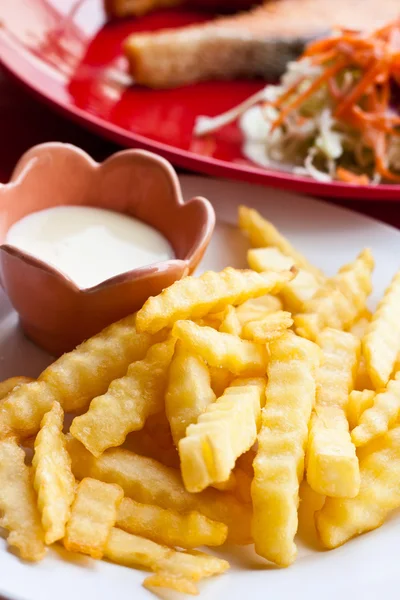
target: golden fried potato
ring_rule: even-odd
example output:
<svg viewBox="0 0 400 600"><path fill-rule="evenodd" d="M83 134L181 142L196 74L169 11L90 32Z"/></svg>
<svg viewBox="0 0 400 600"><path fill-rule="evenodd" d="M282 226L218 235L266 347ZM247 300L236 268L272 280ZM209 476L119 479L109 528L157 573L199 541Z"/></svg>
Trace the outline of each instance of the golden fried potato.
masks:
<svg viewBox="0 0 400 600"><path fill-rule="evenodd" d="M307 481L317 493L334 497L353 497L358 494L360 482L359 467L355 447L351 440L347 418L347 408L349 393L353 389L360 351L360 341L352 334L328 328L319 333L316 340L323 352L323 361L317 373L317 390L315 411L312 416L307 451Z"/></svg>
<svg viewBox="0 0 400 600"><path fill-rule="evenodd" d="M341 330L350 328L361 313L365 311L367 299L372 289L371 276L374 266L374 261L371 252L367 249L360 253L356 260L342 267L337 274L322 285L311 299L305 302L301 312L294 317L296 333L301 336L311 340L315 340L319 332L328 327Z"/></svg>
<svg viewBox="0 0 400 600"><path fill-rule="evenodd" d="M0 382L0 400L6 397L14 388L23 384L29 383L35 381L32 378L24 376L15 376Z"/></svg>
<svg viewBox="0 0 400 600"><path fill-rule="evenodd" d="M165 400L165 408L174 442L176 446L185 435L187 427L191 424L196 422L198 418L216 398L210 382L210 373L206 364L202 358L187 350L183 344L178 339L169 372L169 380Z"/></svg>
<svg viewBox="0 0 400 600"><path fill-rule="evenodd" d="M243 338L261 344L269 342L279 337L293 324L293 320L291 317L291 313L284 311L277 311L279 312L272 313L259 320L249 322L243 326L242 335Z"/></svg>
<svg viewBox="0 0 400 600"><path fill-rule="evenodd" d="M193 553L177 551L144 538L131 534L113 527L107 541L104 554L111 561L130 567L142 566L160 574L160 579L155 581L159 581L161 586L168 586L177 580L186 580L193 583L210 576L222 573L230 567L227 561L198 552ZM185 586L178 589L185 591L192 588ZM145 585L153 586L151 578ZM177 589L174 585L173 589Z"/></svg>
<svg viewBox="0 0 400 600"><path fill-rule="evenodd" d="M14 435L20 439L24 439L36 434L39 430L41 421L44 415L50 410L55 399L53 392L44 382L35 381L23 384L13 389L0 403L0 440L10 435Z"/></svg>
<svg viewBox="0 0 400 600"><path fill-rule="evenodd" d="M21 558L30 561L39 561L45 556L44 536L40 520L40 515L36 505L36 497L33 486L31 469L25 465L25 454L13 437L0 441L0 512L2 516L0 520L0 526L10 531L7 539L8 545L18 548Z"/></svg>
<svg viewBox="0 0 400 600"><path fill-rule="evenodd" d="M366 360L367 369L375 389L383 388L388 382L391 374L398 354L400 350L400 271L394 277L389 287L388 287L373 316L362 342L363 346L363 353Z"/></svg>
<svg viewBox="0 0 400 600"><path fill-rule="evenodd" d="M209 367L210 379L211 387L216 397L222 396L225 390L231 383L234 379L234 375L227 369L219 367Z"/></svg>
<svg viewBox="0 0 400 600"><path fill-rule="evenodd" d="M142 586L151 590L154 588L165 588L180 592L180 593L192 595L198 595L199 593L198 589L194 582L185 578L164 573L156 573L146 577Z"/></svg>
<svg viewBox="0 0 400 600"><path fill-rule="evenodd" d="M359 494L355 498L345 499L327 498L324 506L316 515L316 525L322 542L326 548L335 548L355 536L379 527L391 511L400 508L400 427L396 427L368 446L360 456L360 466L361 482Z"/></svg>
<svg viewBox="0 0 400 600"><path fill-rule="evenodd" d="M373 406L376 393L375 391L368 389L361 390L363 391L355 390L351 391L348 401L347 410L347 416L349 424L351 430L355 428L360 422L360 417L365 411Z"/></svg>
<svg viewBox="0 0 400 600"><path fill-rule="evenodd" d="M284 255L292 258L297 266L314 274L318 280L323 280L324 276L321 271L311 264L306 257L299 253L285 237L276 229L274 225L264 218L255 210L244 206L239 206L239 227L249 238L251 245L256 248L275 247Z"/></svg>
<svg viewBox="0 0 400 600"><path fill-rule="evenodd" d="M228 333L233 335L240 336L242 328L241 324L237 315L236 310L233 306L230 305L225 308L224 314L224 318L219 328L219 332Z"/></svg>
<svg viewBox="0 0 400 600"><path fill-rule="evenodd" d="M197 423L191 425L187 428L185 437L179 441L179 451L182 476L186 489L191 492L198 492L213 484L227 481L238 457L249 449L256 442L257 430L259 422L262 397L265 392L257 386L242 382L240 386L229 387L221 397L207 407L206 411L198 418Z"/></svg>
<svg viewBox="0 0 400 600"><path fill-rule="evenodd" d="M268 355L265 347L230 334L218 332L211 328L207 327L201 327L190 321L177 321L173 326L172 334L182 341L184 345L188 350L201 356L210 366L217 367L222 367L237 375L250 377L255 376L261 376L265 374Z"/></svg>
<svg viewBox="0 0 400 600"><path fill-rule="evenodd" d="M105 393L112 381L125 375L129 365L135 361L143 359L152 344L165 340L165 332L155 336L136 332L136 314L127 317L111 325L93 337L84 342L71 352L65 354L48 367L40 376L39 380L47 383L54 392L55 397L66 412L84 412L92 399Z"/></svg>
<svg viewBox="0 0 400 600"><path fill-rule="evenodd" d="M313 545L314 547L318 544L318 540L315 522L315 513L320 510L321 510L325 502L325 496L320 495L311 488L305 479L300 484L299 494L298 525L298 537L308 545Z"/></svg>
<svg viewBox="0 0 400 600"><path fill-rule="evenodd" d="M62 430L64 413L59 403L55 401L50 411L43 417L40 430L34 444L34 454L32 462L34 477L34 486L37 492L38 504L41 515L46 544L49 545L64 537L66 524L70 515L70 510L75 494L75 480L71 468L71 460L66 449L65 437Z"/></svg>
<svg viewBox="0 0 400 600"><path fill-rule="evenodd" d="M236 314L241 326L244 326L248 322L261 319L274 312L281 310L283 307L281 300L276 296L269 294L267 294L258 298L248 300L236 307Z"/></svg>
<svg viewBox="0 0 400 600"><path fill-rule="evenodd" d="M72 460L72 469L76 478L92 477L106 482L119 484L123 488L125 495L141 503L155 505L183 513L195 510L213 520L225 523L228 527L228 541L243 544L251 542L250 527L251 512L248 507L241 504L232 494L220 492L214 489L208 489L198 494L191 494L185 490L179 470L167 467L153 459L141 456L124 449L110 449L104 452L99 458L95 458L82 444L72 437L67 437L67 447Z"/></svg>
<svg viewBox="0 0 400 600"><path fill-rule="evenodd" d="M95 456L99 456L106 448L120 446L124 441L128 433L142 428L148 416L162 410L168 377L168 371L174 350L175 339L170 338L151 347L143 360L132 363L124 377L114 380L106 393L93 399L87 413L74 419L69 431L90 450Z"/></svg>
<svg viewBox="0 0 400 600"><path fill-rule="evenodd" d="M102 558L107 540L116 521L119 507L123 497L123 491L120 486L103 482L89 478L84 478L79 484L74 502L72 506L71 515L67 525L64 540L64 545L67 550L87 554L94 558Z"/></svg>
<svg viewBox="0 0 400 600"><path fill-rule="evenodd" d="M367 367L366 361L362 353L361 354L358 365L357 371L354 388L357 390L361 391L365 389L373 389L374 387L371 380L368 372Z"/></svg>
<svg viewBox="0 0 400 600"><path fill-rule="evenodd" d="M320 362L321 352L316 344L287 332L270 344L270 360L268 366L268 382L266 392L267 402L261 413L262 424L258 439L258 451L253 464L254 470L254 477L251 489L253 508L252 531L256 552L265 558L282 566L287 566L293 562L297 552L294 540L298 525L297 511L299 500L299 485L303 476L305 448L308 435L308 424L316 394L315 372Z"/></svg>
<svg viewBox="0 0 400 600"><path fill-rule="evenodd" d="M365 309L351 327L350 326L349 332L353 334L356 337L361 340L364 336L368 328L370 322L372 318L372 313L367 309Z"/></svg>
<svg viewBox="0 0 400 600"><path fill-rule="evenodd" d="M321 282L321 278L316 277L314 273L299 267L294 279L283 286L279 294L282 299L286 309L292 312L297 312L301 310L304 303L312 297L319 288ZM294 266L297 266L294 259L285 255L279 250L273 247L250 249L247 255L247 260L250 268L258 272L262 272L271 270L278 271L290 269Z"/></svg>
<svg viewBox="0 0 400 600"><path fill-rule="evenodd" d="M195 548L202 545L213 546L219 546L225 542L228 529L225 524L211 520L196 511L181 514L170 509L166 509L156 506L139 503L129 498L124 498L119 506L116 526L130 533L148 538L155 542L169 546L175 546L183 548Z"/></svg>
<svg viewBox="0 0 400 600"><path fill-rule="evenodd" d="M378 393L374 396L372 406L364 411L360 416L358 425L352 431L351 436L353 441L356 446L363 446L378 436L383 434L395 424L400 414L400 371L393 380L390 380L386 388Z"/></svg>
<svg viewBox="0 0 400 600"><path fill-rule="evenodd" d="M169 327L179 320L194 318L200 318L208 314L221 311L228 305L238 305L251 298L278 292L285 283L293 278L293 274L289 271L283 271L279 273L272 272L264 274L259 274L249 270L237 270L229 267L218 273L209 271L198 277L190 276L176 282L155 297L150 297L145 303L137 316L137 326L139 331L147 331L153 334L165 327Z"/></svg>

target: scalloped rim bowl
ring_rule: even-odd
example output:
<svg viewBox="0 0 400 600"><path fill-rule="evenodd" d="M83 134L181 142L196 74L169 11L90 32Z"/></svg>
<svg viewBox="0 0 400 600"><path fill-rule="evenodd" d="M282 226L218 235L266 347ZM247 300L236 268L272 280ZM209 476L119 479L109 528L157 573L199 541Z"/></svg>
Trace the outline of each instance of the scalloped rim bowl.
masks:
<svg viewBox="0 0 400 600"><path fill-rule="evenodd" d="M71 145L53 142L33 147L19 161L8 184L0 186L0 276L2 285L19 315L22 326L27 335L41 347L55 355L69 350L107 325L138 309L150 295L155 295L175 281L193 272L204 254L211 237L215 223L214 209L206 199L199 197L184 202L176 173L168 161L152 153L139 150L125 150L112 155L100 165L82 150ZM90 288L80 289L72 280L52 266L4 242L9 227L29 213L60 205L82 205L108 209L136 217L157 229L167 238L174 250L176 258L125 272Z"/></svg>

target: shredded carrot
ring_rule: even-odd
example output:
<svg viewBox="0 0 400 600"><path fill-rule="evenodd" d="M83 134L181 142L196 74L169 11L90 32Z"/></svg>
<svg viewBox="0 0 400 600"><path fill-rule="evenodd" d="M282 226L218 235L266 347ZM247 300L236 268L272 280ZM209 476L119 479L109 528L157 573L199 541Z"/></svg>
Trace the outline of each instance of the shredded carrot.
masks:
<svg viewBox="0 0 400 600"><path fill-rule="evenodd" d="M359 175L352 172L342 167L338 167L336 171L336 175L339 181L359 185L368 185L370 182L369 177L365 174Z"/></svg>
<svg viewBox="0 0 400 600"><path fill-rule="evenodd" d="M290 87L273 105L280 113L272 125L272 130L285 124L289 116L303 105L303 103L324 86L329 94L334 116L337 120L359 132L362 140L373 151L375 163L375 172L386 180L400 182L400 174L393 173L389 166L388 147L391 136L400 135L400 114L394 112L391 102L392 84L400 85L400 18L371 33L364 33L343 29L337 34L329 38L312 42L308 46L300 59L307 59L311 64L320 68L322 73L304 90L299 93L299 87L305 77ZM342 168L338 168L335 175L339 180L362 185L369 183L369 178L365 175L359 175ZM344 92L337 83L341 73L350 68L354 73L354 83L350 90Z"/></svg>

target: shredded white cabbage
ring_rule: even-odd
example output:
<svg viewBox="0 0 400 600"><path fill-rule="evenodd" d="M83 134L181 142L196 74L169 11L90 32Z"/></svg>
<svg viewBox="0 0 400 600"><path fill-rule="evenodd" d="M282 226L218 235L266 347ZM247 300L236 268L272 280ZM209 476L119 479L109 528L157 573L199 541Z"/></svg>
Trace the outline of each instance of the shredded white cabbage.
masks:
<svg viewBox="0 0 400 600"><path fill-rule="evenodd" d="M239 105L221 115L214 117L199 117L195 125L194 134L201 135L213 132L228 124L237 120L244 137L243 152L252 161L265 167L278 162L284 167L291 168L297 173L310 176L319 181L328 182L335 178L335 174L338 166L343 166L355 172L367 172L374 183L380 180L375 174L373 154L359 132L352 130L333 116L332 98L326 86L321 86L296 109L291 111L282 125L271 130L272 125L279 115L279 111L271 104L298 82L297 95L307 90L322 72L322 67L313 65L308 58L289 63L286 73L282 77L279 85L268 86ZM339 92L346 94L353 86L361 74L355 69L349 69L341 73L336 82ZM390 140L388 151L389 167L400 171L400 136Z"/></svg>

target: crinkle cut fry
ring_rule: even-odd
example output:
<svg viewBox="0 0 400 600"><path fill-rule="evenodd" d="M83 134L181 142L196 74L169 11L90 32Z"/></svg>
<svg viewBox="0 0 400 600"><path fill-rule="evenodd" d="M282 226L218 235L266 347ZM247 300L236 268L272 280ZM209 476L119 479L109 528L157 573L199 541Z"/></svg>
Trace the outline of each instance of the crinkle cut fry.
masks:
<svg viewBox="0 0 400 600"><path fill-rule="evenodd" d="M0 442L0 512L3 516L0 520L0 526L10 531L7 540L9 546L17 547L21 558L30 561L39 561L45 556L44 536L41 525L40 516L36 503L36 496L33 486L31 469L25 465L25 453L18 445L15 439L10 437Z"/></svg>
<svg viewBox="0 0 400 600"><path fill-rule="evenodd" d="M150 415L162 411L164 404L164 399L167 383L168 370L174 350L175 340L169 337L167 341L156 344L150 348L145 358L130 365L125 376L115 380L111 383L106 394L97 397L92 400L88 412L75 418L70 428L71 434L84 444L95 456L99 456L105 449L121 445L129 432L142 429L146 420Z"/></svg>
<svg viewBox="0 0 400 600"><path fill-rule="evenodd" d="M368 408L360 415L359 422L356 427L352 430L352 440L357 447L365 445L378 436L383 434L395 424L400 414L400 372L390 381L385 388L374 395L372 407Z"/></svg>
<svg viewBox="0 0 400 600"><path fill-rule="evenodd" d="M400 272L397 272L378 305L377 309L372 318L362 342L364 355L368 372L375 389L385 387L390 378L400 347Z"/></svg>
<svg viewBox="0 0 400 600"><path fill-rule="evenodd" d="M278 311L259 320L250 322L243 326L242 337L260 344L267 343L275 339L281 335L292 326L293 320L290 313L286 311Z"/></svg>
<svg viewBox="0 0 400 600"><path fill-rule="evenodd" d="M200 492L210 485L227 481L235 465L236 459L253 445L256 439L260 415L260 410L264 389L244 380L237 386L233 385L225 390L224 394L207 408L205 412L199 416L197 423L191 425L187 428L185 437L179 441L179 450L182 476L187 490L193 492Z"/></svg>
<svg viewBox="0 0 400 600"><path fill-rule="evenodd" d="M208 489L198 494L191 494L185 490L179 470L164 465L151 458L144 457L124 449L119 448L106 450L99 458L95 458L83 445L71 436L67 436L67 447L72 460L72 470L77 479L91 477L103 481L120 485L124 491L125 495L144 504L151 504L184 513L196 510L213 520L225 523L228 527L228 541L240 544L250 543L251 539L250 530L251 511L231 494L226 492L222 493L213 489Z"/></svg>
<svg viewBox="0 0 400 600"><path fill-rule="evenodd" d="M327 498L324 506L316 515L316 524L319 535L325 547L330 548L338 547L353 537L381 526L390 512L400 507L400 427L396 427L366 447L364 452L360 453L360 468L361 482L359 494L354 498L349 499Z"/></svg>
<svg viewBox="0 0 400 600"><path fill-rule="evenodd" d="M354 383L360 351L360 341L351 334L333 329L327 328L318 335L316 340L323 352L324 358L317 375L316 407L311 420L307 452L307 481L318 494L338 497L353 497L357 495L360 483L359 467L355 447L351 440L346 413L349 395Z"/></svg>
<svg viewBox="0 0 400 600"><path fill-rule="evenodd" d="M236 375L251 377L261 376L265 374L268 357L266 347L237 337L233 335L216 331L208 327L202 327L190 321L177 321L173 326L172 334L178 338L188 350L200 356L211 366L225 368Z"/></svg>
<svg viewBox="0 0 400 600"><path fill-rule="evenodd" d="M75 480L71 468L71 460L66 449L65 437L62 430L64 418L63 410L58 402L54 402L50 411L43 417L40 430L34 444L34 454L32 462L34 477L34 486L36 490L38 499L38 506L41 514L42 524L45 534L45 541L48 546L64 537L66 524L70 515L70 508L75 496Z"/></svg>
<svg viewBox="0 0 400 600"><path fill-rule="evenodd" d="M225 542L227 535L227 526L222 523L209 519L195 510L183 514L156 506L139 503L129 498L124 498L119 507L116 526L130 533L148 538L157 543L173 547L194 548L204 545L211 546L219 546Z"/></svg>
<svg viewBox="0 0 400 600"><path fill-rule="evenodd" d="M120 486L100 481L90 478L84 478L79 484L74 502L72 506L70 519L67 524L64 540L64 547L71 552L80 552L98 559L102 558L108 538L117 518L117 511L123 497L123 491Z"/></svg>
<svg viewBox="0 0 400 600"><path fill-rule="evenodd" d="M319 333L327 327L341 330L345 330L352 326L359 315L365 310L367 298L372 290L371 276L374 264L371 252L367 249L359 254L355 261L346 265L340 269L336 276L326 281L319 289L311 299L304 303L302 311L294 317L296 333L301 336L314 341Z"/></svg>
<svg viewBox="0 0 400 600"><path fill-rule="evenodd" d="M13 389L0 403L0 439L4 439L8 436L15 436L20 439L24 439L36 434L39 430L41 421L44 415L50 410L55 399L53 392L45 382L35 381L23 384Z"/></svg>
<svg viewBox="0 0 400 600"><path fill-rule="evenodd" d="M348 402L347 411L347 416L349 424L350 430L354 429L358 425L360 421L361 416L365 411L373 406L374 400L376 394L375 390L365 389L361 391L359 390L354 390L350 393Z"/></svg>
<svg viewBox="0 0 400 600"><path fill-rule="evenodd" d="M151 345L164 340L166 335L163 331L155 337L145 333L138 333L136 326L136 313L111 325L96 335L82 343L74 350L62 356L52 364L39 376L39 380L47 383L66 412L84 412L93 398L105 393L112 381L125 375L129 365L135 361L143 359Z"/></svg>
<svg viewBox="0 0 400 600"><path fill-rule="evenodd" d="M270 344L271 357L268 366L268 382L266 392L266 404L261 414L261 428L258 438L258 451L253 464L254 470L254 477L251 489L253 504L253 515L252 530L256 552L265 558L285 567L293 562L297 552L294 540L298 524L299 485L303 475L305 450L308 434L308 424L315 399L315 372L320 363L321 352L316 344L288 332Z"/></svg>
<svg viewBox="0 0 400 600"><path fill-rule="evenodd" d="M302 308L303 304L313 296L319 288L321 283L321 278L317 278L314 273L299 267L298 271L294 279L283 286L279 294L283 301L286 309L294 313L299 312ZM247 254L247 260L250 268L258 272L270 270L281 271L279 270L289 269L296 264L294 259L284 255L281 251L274 247L269 247L265 248L260 248L250 249Z"/></svg>
<svg viewBox="0 0 400 600"><path fill-rule="evenodd" d="M292 258L297 266L313 273L318 280L324 280L325 278L321 271L309 262L308 259L295 249L289 241L276 229L274 225L264 218L255 210L242 205L239 208L239 228L248 235L251 245L256 248L269 247L275 247L283 254Z"/></svg>
<svg viewBox="0 0 400 600"><path fill-rule="evenodd" d="M227 561L199 552L177 551L144 538L130 534L117 528L112 528L105 547L105 556L112 561L130 567L142 566L151 570L160 575L160 579L152 580L150 576L148 581L143 584L149 587L154 583L162 587L170 587L186 592L191 589L197 594L194 583L204 578L222 573L230 567ZM173 585L174 580L183 582L180 587ZM185 581L193 586L185 585Z"/></svg>
<svg viewBox="0 0 400 600"><path fill-rule="evenodd" d="M259 274L249 270L239 270L229 267L218 273L209 271L199 277L189 276L174 283L157 296L149 298L137 314L137 326L139 331L147 331L153 334L165 327L170 327L178 320L202 318L209 313L222 311L227 305L238 305L251 298L255 298L270 293L277 293L285 283L293 278L294 273L287 271Z"/></svg>
<svg viewBox="0 0 400 600"><path fill-rule="evenodd" d="M175 446L185 435L187 427L191 424L196 422L198 418L216 398L215 394L211 386L210 372L204 360L195 353L188 351L179 339L176 343L174 355L169 370L169 379L165 399L165 408Z"/></svg>

